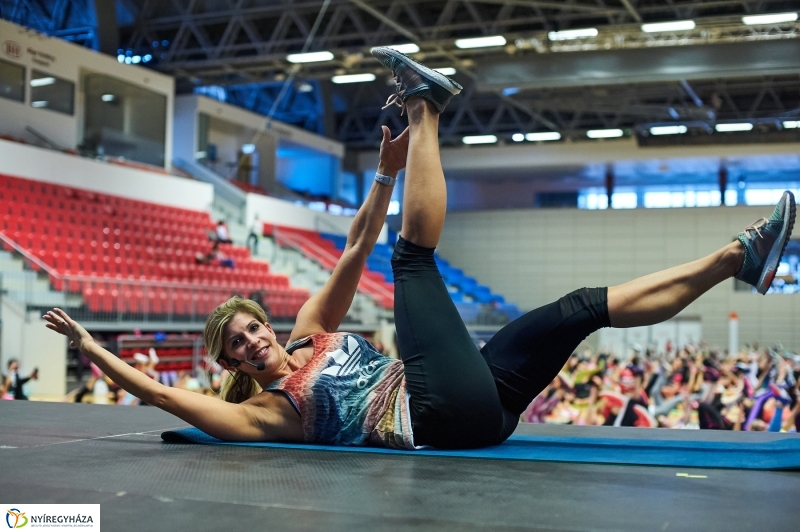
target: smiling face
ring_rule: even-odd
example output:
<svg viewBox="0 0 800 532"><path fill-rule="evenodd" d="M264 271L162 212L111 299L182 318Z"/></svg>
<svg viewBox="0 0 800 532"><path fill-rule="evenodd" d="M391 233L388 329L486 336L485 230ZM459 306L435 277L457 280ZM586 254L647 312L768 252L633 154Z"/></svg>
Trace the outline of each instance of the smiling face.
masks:
<svg viewBox="0 0 800 532"><path fill-rule="evenodd" d="M282 359L279 346L274 332L269 324L262 323L256 317L244 312L237 312L223 328L223 351L226 358L240 361L239 369L250 373L250 370L257 371L253 366L244 363L245 361L256 365L262 361L265 365L265 369L268 374L279 367ZM224 367L228 365L226 359L221 357L220 362Z"/></svg>

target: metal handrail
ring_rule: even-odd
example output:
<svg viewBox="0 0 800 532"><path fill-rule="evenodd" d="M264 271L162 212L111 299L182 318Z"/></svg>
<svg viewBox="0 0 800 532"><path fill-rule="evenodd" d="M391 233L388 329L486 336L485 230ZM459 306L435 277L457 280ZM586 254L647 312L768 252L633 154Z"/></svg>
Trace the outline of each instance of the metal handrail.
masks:
<svg viewBox="0 0 800 532"><path fill-rule="evenodd" d="M247 194L226 179L210 169L194 161L188 161L182 158L174 158L173 165L187 172L198 180L211 184L214 188L215 196L225 201L233 206L243 211L247 201Z"/></svg>
<svg viewBox="0 0 800 532"><path fill-rule="evenodd" d="M339 227L334 224L329 220L322 216L315 216L314 224L318 232L322 232L323 231L319 228L324 225L327 225L329 229L333 229L330 233L343 236L346 236Z"/></svg>
<svg viewBox="0 0 800 532"><path fill-rule="evenodd" d="M23 248L13 240L8 237L4 232L0 231L0 240L9 245L22 255L23 257L32 262L48 273L48 275L51 275L59 279L63 279L63 276L43 262L37 257L33 255Z"/></svg>
<svg viewBox="0 0 800 532"><path fill-rule="evenodd" d="M339 258L300 235L289 233L284 233L275 228L275 239L277 244L281 245L282 241L296 248L300 247L298 240L309 247L316 253L323 258L327 259L334 263L338 262ZM359 286L363 286L363 289L370 290L377 292L383 297L394 297L394 293L382 285L366 277L362 276L359 281Z"/></svg>

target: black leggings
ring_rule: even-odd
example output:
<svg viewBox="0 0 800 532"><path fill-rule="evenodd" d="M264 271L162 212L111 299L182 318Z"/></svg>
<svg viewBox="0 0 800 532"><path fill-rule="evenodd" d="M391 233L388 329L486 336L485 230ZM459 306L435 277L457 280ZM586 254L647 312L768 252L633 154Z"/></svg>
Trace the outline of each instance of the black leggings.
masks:
<svg viewBox="0 0 800 532"><path fill-rule="evenodd" d="M505 326L479 351L469 334L447 290L433 257L434 249L418 246L400 237L392 259L395 287L395 317L399 353L404 363L415 444L444 448L471 448L499 444L511 435L526 407L556 376L580 342L593 332L609 325L606 288L579 289L550 304L532 311Z"/></svg>

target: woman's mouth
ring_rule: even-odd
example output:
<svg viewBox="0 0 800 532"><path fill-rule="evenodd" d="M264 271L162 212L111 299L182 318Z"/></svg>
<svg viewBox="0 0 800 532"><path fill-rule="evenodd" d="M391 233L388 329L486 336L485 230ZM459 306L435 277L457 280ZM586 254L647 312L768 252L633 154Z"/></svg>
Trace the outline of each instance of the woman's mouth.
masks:
<svg viewBox="0 0 800 532"><path fill-rule="evenodd" d="M268 346L266 346L257 351L256 354L253 356L253 360L259 360L265 357L268 351Z"/></svg>

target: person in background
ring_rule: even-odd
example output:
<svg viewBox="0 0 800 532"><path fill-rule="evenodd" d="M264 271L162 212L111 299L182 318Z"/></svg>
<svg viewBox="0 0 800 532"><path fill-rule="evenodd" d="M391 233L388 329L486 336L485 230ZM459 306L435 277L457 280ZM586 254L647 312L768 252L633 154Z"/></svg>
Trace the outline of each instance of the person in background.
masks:
<svg viewBox="0 0 800 532"><path fill-rule="evenodd" d="M27 377L22 377L19 373L19 364L17 360L13 358L8 361L7 368L7 372L4 379L3 390L3 395L10 394L16 400L28 400L28 398L24 393L23 387L29 380L38 380L38 368L34 368L31 374Z"/></svg>
<svg viewBox="0 0 800 532"><path fill-rule="evenodd" d="M224 220L219 220L215 229L216 241L219 243L232 243L227 225Z"/></svg>
<svg viewBox="0 0 800 532"><path fill-rule="evenodd" d="M254 217L253 221L249 228L249 233L247 239L247 247L250 248L251 254L254 256L258 254L258 246L260 237L263 231L263 224L260 220L257 213Z"/></svg>

